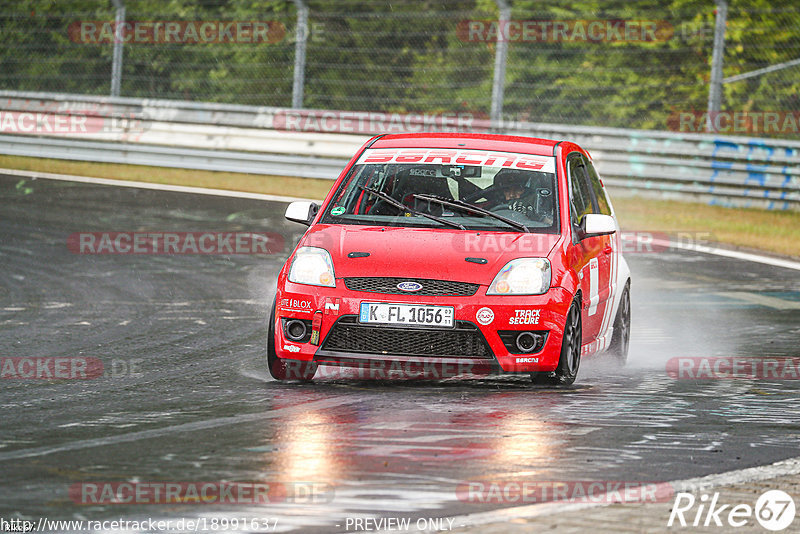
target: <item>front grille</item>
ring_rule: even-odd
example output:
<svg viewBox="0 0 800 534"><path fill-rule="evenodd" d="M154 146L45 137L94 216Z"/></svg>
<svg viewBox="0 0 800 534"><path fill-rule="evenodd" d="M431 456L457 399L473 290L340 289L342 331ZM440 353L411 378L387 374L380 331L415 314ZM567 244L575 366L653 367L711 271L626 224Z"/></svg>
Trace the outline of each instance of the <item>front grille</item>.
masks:
<svg viewBox="0 0 800 534"><path fill-rule="evenodd" d="M388 277L353 277L344 279L347 290L389 294L402 294L426 296L473 296L477 291L480 285L470 283L441 280L410 278ZM412 292L402 291L396 286L403 282L416 282L423 286L421 290Z"/></svg>
<svg viewBox="0 0 800 534"><path fill-rule="evenodd" d="M474 324L466 321L456 321L455 329L401 328L386 326L364 325L357 322L357 316L343 316L333 327L327 336L322 346L322 350L330 351L408 356L452 357L486 359L493 357L482 334Z"/></svg>

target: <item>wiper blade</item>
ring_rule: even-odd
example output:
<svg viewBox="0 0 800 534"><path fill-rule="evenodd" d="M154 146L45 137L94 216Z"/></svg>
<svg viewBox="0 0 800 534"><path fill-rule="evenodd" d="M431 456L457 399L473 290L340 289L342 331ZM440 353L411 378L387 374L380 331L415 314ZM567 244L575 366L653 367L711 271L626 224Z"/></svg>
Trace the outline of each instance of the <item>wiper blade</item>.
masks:
<svg viewBox="0 0 800 534"><path fill-rule="evenodd" d="M523 224L485 209L470 203L460 200L447 198L435 195L425 195L415 194L411 196L424 200L434 201L446 206L458 208L475 213L484 215L501 221L525 233L530 233L530 230Z"/></svg>
<svg viewBox="0 0 800 534"><path fill-rule="evenodd" d="M378 197L397 208L406 212L424 217L444 225L466 230L466 227L461 224L442 218L415 210L398 201L389 195L387 194L372 188L364 186L358 186L364 191Z"/></svg>

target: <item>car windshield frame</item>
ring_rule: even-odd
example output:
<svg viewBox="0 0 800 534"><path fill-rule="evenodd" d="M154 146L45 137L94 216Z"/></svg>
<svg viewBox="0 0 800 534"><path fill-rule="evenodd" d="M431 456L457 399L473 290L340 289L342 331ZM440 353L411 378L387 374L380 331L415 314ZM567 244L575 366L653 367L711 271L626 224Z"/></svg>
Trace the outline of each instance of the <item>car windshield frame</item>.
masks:
<svg viewBox="0 0 800 534"><path fill-rule="evenodd" d="M400 227L426 229L443 229L453 231L484 231L514 233L522 233L523 229L515 227L499 219L474 212L468 215L468 210L451 209L454 213L449 215L437 214L438 218L447 218L453 225L445 225L418 214L414 215L415 210L413 203L406 212L393 215L372 215L341 212L332 214L332 210L344 208L338 203L344 198L343 204L350 204L352 195L369 195L363 188L375 186L373 178L376 173L390 173L396 178L403 172L410 172L410 169L423 166L434 168L441 167L476 167L464 165L438 165L431 163L411 162L363 163L363 152L340 182L327 204L323 208L319 223L325 224L390 227ZM560 216L560 189L558 181L557 162L554 156L531 155L524 153L511 153L522 158L527 157L540 160L544 158L552 159L553 172L537 171L539 175L546 174L552 186L551 199L552 221L550 225L529 224L522 216L514 221L523 224L528 232L542 234L560 234L561 225ZM470 181L470 176L439 175L435 177L458 183L459 195L453 195L453 199L462 201L469 198L472 194L460 195L460 184L462 180ZM481 171L499 169L489 175L493 181L495 175L510 165L479 166ZM475 193L490 189L494 183L482 188L471 181L471 186L477 188ZM470 153L483 152L494 155L495 151L471 150ZM524 172L530 170L525 168L516 168L512 170ZM464 230L455 227L456 224L464 225ZM415 194L428 195L424 191ZM423 151L437 149L419 149ZM490 179L482 175L481 179ZM347 206L346 210L355 206Z"/></svg>

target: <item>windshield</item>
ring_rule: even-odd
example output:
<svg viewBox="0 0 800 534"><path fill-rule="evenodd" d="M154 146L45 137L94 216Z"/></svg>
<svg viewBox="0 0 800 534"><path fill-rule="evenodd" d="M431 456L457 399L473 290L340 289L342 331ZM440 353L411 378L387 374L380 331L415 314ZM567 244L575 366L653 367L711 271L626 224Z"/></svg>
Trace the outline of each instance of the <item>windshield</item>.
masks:
<svg viewBox="0 0 800 534"><path fill-rule="evenodd" d="M444 228L457 227L473 230L523 231L553 233L558 231L555 170L555 158L494 151L433 149L367 149L337 190L322 219L322 223Z"/></svg>

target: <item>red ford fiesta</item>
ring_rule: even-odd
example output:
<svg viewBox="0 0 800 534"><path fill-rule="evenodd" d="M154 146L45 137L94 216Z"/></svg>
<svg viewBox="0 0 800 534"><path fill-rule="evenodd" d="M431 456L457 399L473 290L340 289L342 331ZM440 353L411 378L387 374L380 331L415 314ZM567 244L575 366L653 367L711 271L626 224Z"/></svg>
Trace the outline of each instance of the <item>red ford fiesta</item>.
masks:
<svg viewBox="0 0 800 534"><path fill-rule="evenodd" d="M398 134L373 137L362 147L339 176L321 207L311 202L291 202L286 211L287 219L310 226L279 274L275 301L268 325L267 362L273 378L310 380L321 366L350 367L389 374L445 376L464 373L529 373L536 384L573 384L582 358L606 351L620 364L627 359L630 325L630 271L620 251L619 229L608 195L588 153L575 143L504 135L460 134Z"/></svg>

